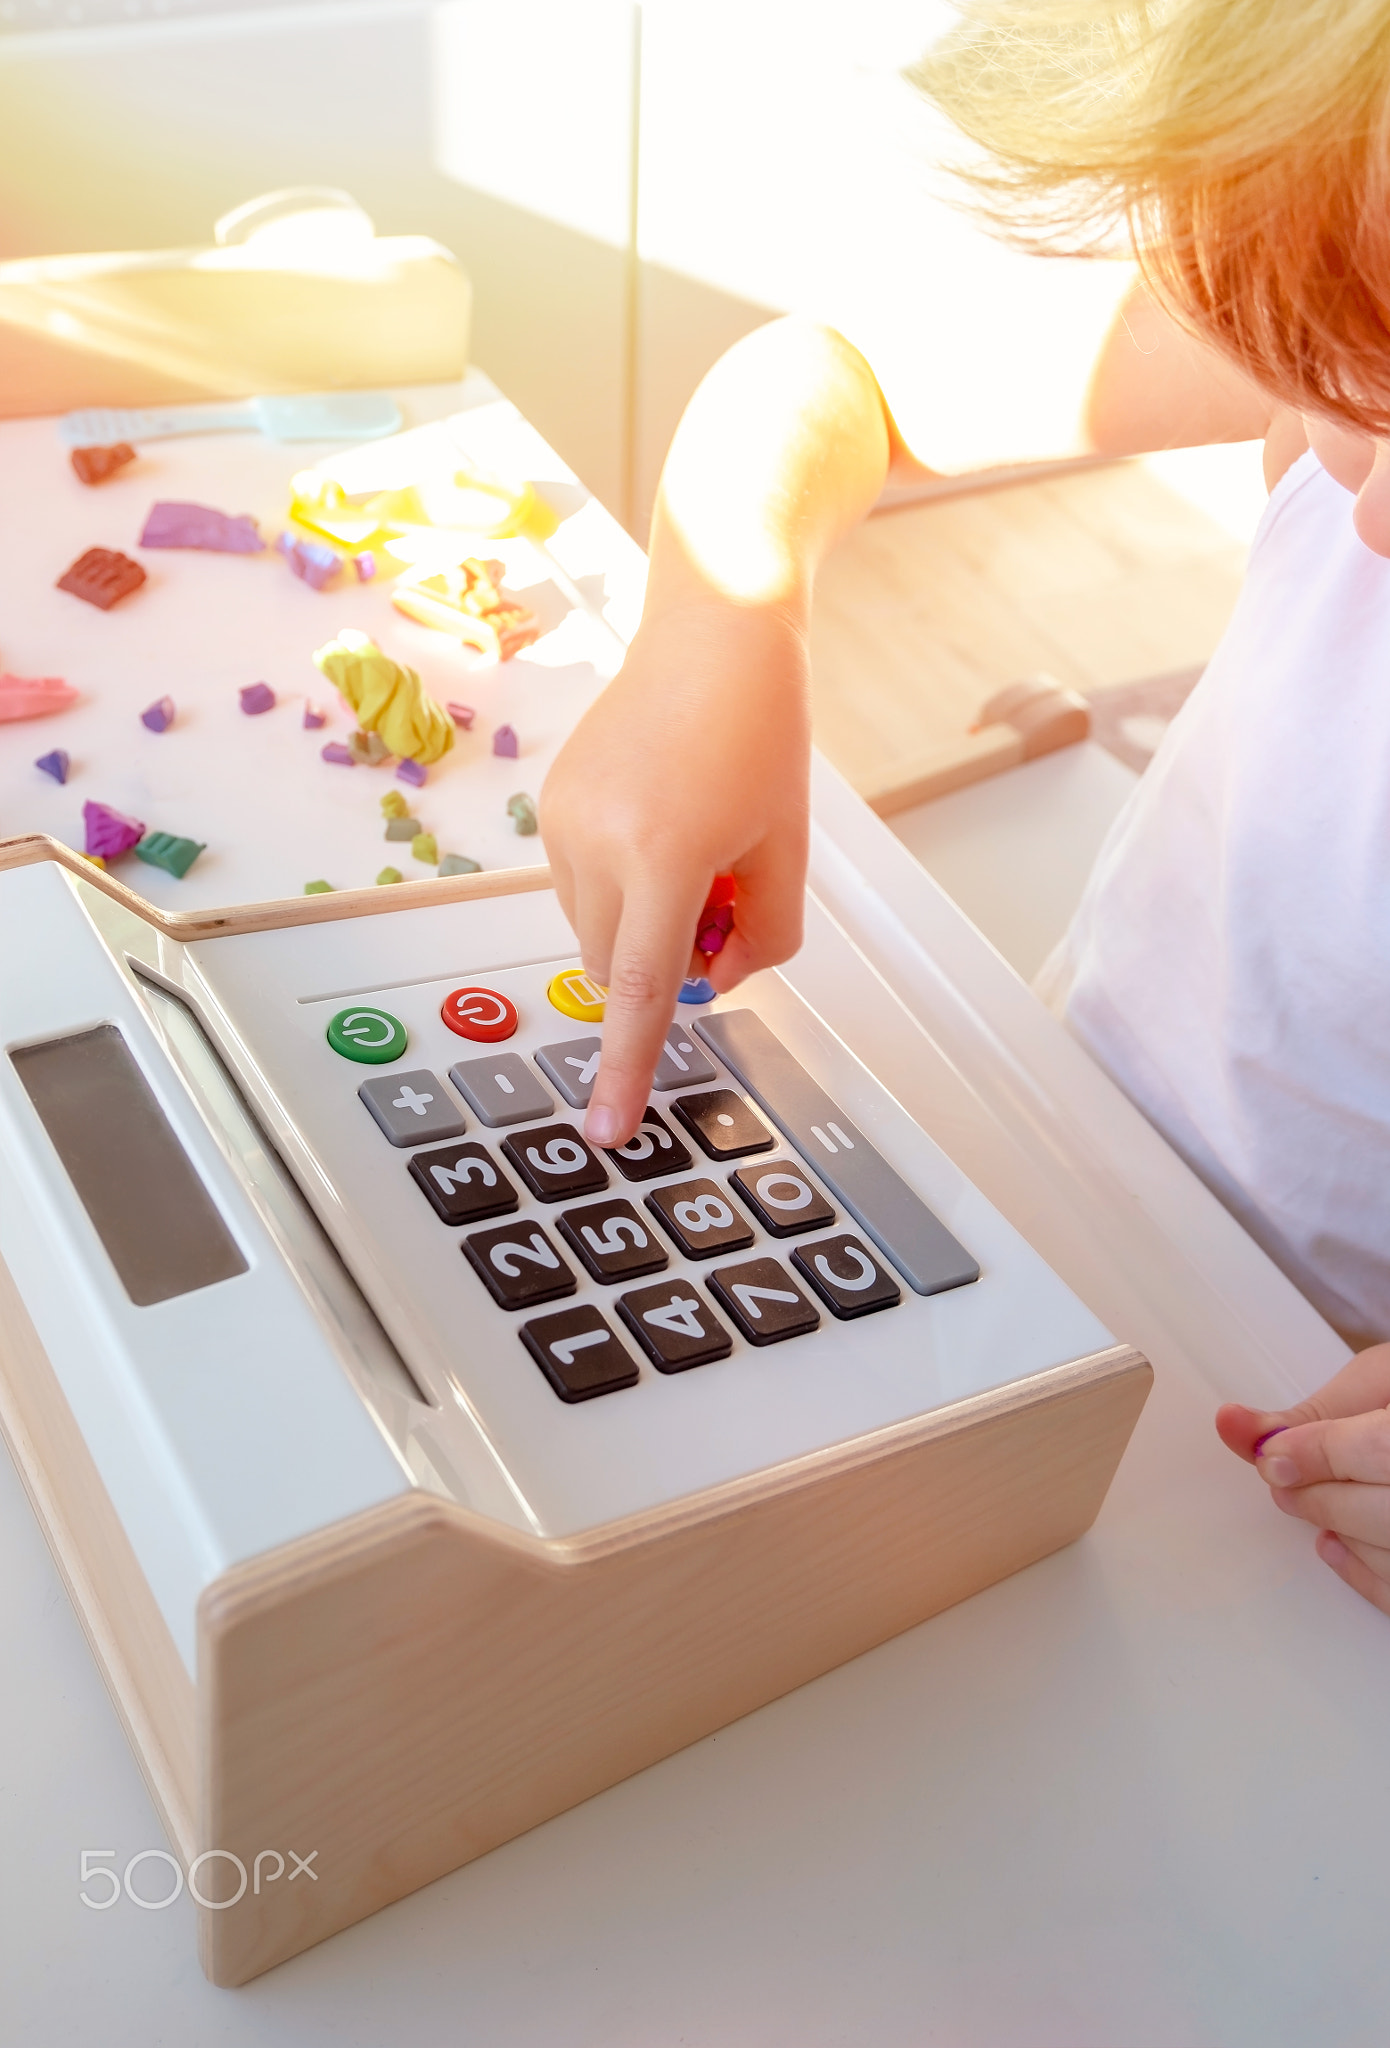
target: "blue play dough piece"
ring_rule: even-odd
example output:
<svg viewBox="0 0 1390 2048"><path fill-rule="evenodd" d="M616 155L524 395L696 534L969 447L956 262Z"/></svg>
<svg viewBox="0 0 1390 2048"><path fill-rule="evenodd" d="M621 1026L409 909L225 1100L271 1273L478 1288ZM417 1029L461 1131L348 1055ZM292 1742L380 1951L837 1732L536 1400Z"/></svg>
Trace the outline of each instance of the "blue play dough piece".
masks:
<svg viewBox="0 0 1390 2048"><path fill-rule="evenodd" d="M683 983L678 996L679 1003L690 1005L706 1003L712 1001L717 993L712 985L707 979L697 977L687 979Z"/></svg>
<svg viewBox="0 0 1390 2048"><path fill-rule="evenodd" d="M70 767L70 757L66 750L55 749L37 758L34 764L36 768L49 775L60 784L66 784Z"/></svg>

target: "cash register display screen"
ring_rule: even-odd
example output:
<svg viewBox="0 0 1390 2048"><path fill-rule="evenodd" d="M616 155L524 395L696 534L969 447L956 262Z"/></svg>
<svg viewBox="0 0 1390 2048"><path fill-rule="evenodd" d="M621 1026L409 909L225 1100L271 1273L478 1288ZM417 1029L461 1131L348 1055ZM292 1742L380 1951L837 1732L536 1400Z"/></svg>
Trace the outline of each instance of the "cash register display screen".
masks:
<svg viewBox="0 0 1390 2048"><path fill-rule="evenodd" d="M142 1307L188 1293L247 1271L246 1261L189 1160L118 1029L107 1025L15 1050L10 1055L22 1083L131 1301Z"/></svg>

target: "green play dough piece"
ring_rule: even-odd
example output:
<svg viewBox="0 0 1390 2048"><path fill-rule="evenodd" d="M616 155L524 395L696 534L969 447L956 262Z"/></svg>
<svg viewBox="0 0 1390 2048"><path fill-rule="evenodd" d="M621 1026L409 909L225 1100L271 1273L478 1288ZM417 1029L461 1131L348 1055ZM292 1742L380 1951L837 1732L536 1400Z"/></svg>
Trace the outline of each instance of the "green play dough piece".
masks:
<svg viewBox="0 0 1390 2048"><path fill-rule="evenodd" d="M393 866L385 866L375 878L377 886L401 883L403 879L401 872Z"/></svg>
<svg viewBox="0 0 1390 2048"><path fill-rule="evenodd" d="M307 895L321 893L334 893L333 885L322 879L318 879L309 882L304 885L303 893Z"/></svg>
<svg viewBox="0 0 1390 2048"><path fill-rule="evenodd" d="M393 815L389 818L385 828L385 838L389 841L412 841L421 833L422 828L419 821L407 815Z"/></svg>
<svg viewBox="0 0 1390 2048"><path fill-rule="evenodd" d="M406 1028L390 1013L367 1006L357 1005L339 1012L328 1023L326 1033L330 1046L343 1057L365 1064L384 1064L399 1058L405 1051L408 1040Z"/></svg>
<svg viewBox="0 0 1390 2048"><path fill-rule="evenodd" d="M419 831L413 840L411 849L413 857L417 860L432 866L436 865L439 857L436 838L433 834Z"/></svg>
<svg viewBox="0 0 1390 2048"><path fill-rule="evenodd" d="M146 834L134 848L136 856L147 863L162 869L179 879L183 879L204 849L206 844L163 832L153 831Z"/></svg>
<svg viewBox="0 0 1390 2048"><path fill-rule="evenodd" d="M514 823L515 830L519 836L532 836L538 831L538 821L534 801L527 793L517 793L509 799L506 808Z"/></svg>
<svg viewBox="0 0 1390 2048"><path fill-rule="evenodd" d="M408 811L408 804L401 791L392 789L386 792L380 799L381 812L388 819L397 819L404 818Z"/></svg>
<svg viewBox="0 0 1390 2048"><path fill-rule="evenodd" d="M437 870L438 877L481 872L481 864L471 858L448 852L440 859Z"/></svg>

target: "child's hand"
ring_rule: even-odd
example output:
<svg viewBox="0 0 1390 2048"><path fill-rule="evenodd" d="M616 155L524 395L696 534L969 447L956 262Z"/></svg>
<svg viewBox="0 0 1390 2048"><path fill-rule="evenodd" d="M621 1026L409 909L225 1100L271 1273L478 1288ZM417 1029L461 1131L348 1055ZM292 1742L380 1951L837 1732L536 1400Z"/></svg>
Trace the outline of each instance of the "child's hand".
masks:
<svg viewBox="0 0 1390 2048"><path fill-rule="evenodd" d="M557 759L541 794L541 821L559 898L578 935L586 971L608 988L603 1058L584 1126L591 1143L622 1143L636 1128L647 1105L651 1079L684 977L703 973L722 992L756 969L788 958L800 944L808 834L809 747L808 668L803 628L783 609L709 600L662 611L642 624L621 671L577 728ZM698 918L716 874L735 876L734 925L721 952L707 962L693 952Z"/></svg>
<svg viewBox="0 0 1390 2048"><path fill-rule="evenodd" d="M1287 1411L1263 1413L1232 1403L1217 1411L1216 1426L1226 1446L1257 1467L1279 1509L1318 1527L1317 1553L1349 1586L1390 1615L1390 1408L1390 1344L1379 1344L1358 1354L1314 1396Z"/></svg>

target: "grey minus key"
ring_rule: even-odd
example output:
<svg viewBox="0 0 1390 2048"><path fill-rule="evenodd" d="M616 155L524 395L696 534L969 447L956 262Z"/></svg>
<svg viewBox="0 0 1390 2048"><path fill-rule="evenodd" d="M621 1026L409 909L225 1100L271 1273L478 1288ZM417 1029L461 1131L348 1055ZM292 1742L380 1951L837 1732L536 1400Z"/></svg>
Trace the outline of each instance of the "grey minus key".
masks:
<svg viewBox="0 0 1390 2048"><path fill-rule="evenodd" d="M787 1139L919 1294L933 1294L973 1282L979 1278L980 1266L753 1011L745 1009L707 1014L694 1027Z"/></svg>

